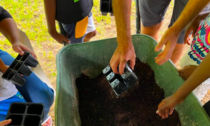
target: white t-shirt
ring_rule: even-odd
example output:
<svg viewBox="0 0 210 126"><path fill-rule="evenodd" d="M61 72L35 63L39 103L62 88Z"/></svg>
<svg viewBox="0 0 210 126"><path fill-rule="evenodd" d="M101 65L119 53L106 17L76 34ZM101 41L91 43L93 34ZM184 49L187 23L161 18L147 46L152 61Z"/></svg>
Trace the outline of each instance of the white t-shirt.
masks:
<svg viewBox="0 0 210 126"><path fill-rule="evenodd" d="M6 100L7 99L15 95L16 93L17 95L18 90L17 89L13 83L2 78L3 73L1 71L0 74L0 101Z"/></svg>

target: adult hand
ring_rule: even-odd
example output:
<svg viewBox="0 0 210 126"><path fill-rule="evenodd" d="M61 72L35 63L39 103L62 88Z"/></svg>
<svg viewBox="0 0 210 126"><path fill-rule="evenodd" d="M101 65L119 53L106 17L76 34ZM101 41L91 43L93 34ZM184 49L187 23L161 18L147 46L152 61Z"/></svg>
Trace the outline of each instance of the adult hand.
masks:
<svg viewBox="0 0 210 126"><path fill-rule="evenodd" d="M184 41L184 43L190 45L190 35L192 32L192 35L193 39L198 28L200 23L200 19L199 18L195 18L186 28L185 36Z"/></svg>
<svg viewBox="0 0 210 126"><path fill-rule="evenodd" d="M27 47L23 44L21 42L17 41L18 42L13 42L12 45L13 50L21 55L23 55L25 50L26 51L27 51L31 53L34 58L37 58L34 52L32 51Z"/></svg>
<svg viewBox="0 0 210 126"><path fill-rule="evenodd" d="M175 95L171 95L173 96L170 96L162 100L160 104L159 102L158 109L156 112L158 115L159 113L159 117L160 115L163 119L168 118L168 116L173 114L174 108L175 106L181 102L181 100L179 100Z"/></svg>
<svg viewBox="0 0 210 126"><path fill-rule="evenodd" d="M10 119L6 120L5 120L1 122L0 121L0 126L4 126L9 124L13 121Z"/></svg>
<svg viewBox="0 0 210 126"><path fill-rule="evenodd" d="M175 48L179 34L181 33L179 32L174 29L173 30L173 26L167 30L162 37L160 41L155 48L156 53L157 52L161 50L164 45L165 45L165 46L164 50L160 53L159 54L155 59L157 64L161 65L170 59L173 52Z"/></svg>
<svg viewBox="0 0 210 126"><path fill-rule="evenodd" d="M66 37L56 31L52 32L50 34L55 40L61 44L63 44L65 42L70 43L70 40Z"/></svg>
<svg viewBox="0 0 210 126"><path fill-rule="evenodd" d="M114 73L118 74L122 74L124 73L124 69L127 62L128 61L130 61L130 64L129 64L132 70L133 69L134 69L135 62L136 56L135 51L133 45L129 45L131 46L127 46L126 48L121 48L119 45L116 49L110 61L110 65ZM119 73L118 70L118 65L119 67Z"/></svg>

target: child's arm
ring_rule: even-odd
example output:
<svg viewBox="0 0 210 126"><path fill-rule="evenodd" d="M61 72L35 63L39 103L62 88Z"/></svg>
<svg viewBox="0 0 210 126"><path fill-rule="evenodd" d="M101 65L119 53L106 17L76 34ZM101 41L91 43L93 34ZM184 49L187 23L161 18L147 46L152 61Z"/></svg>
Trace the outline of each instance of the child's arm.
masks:
<svg viewBox="0 0 210 126"><path fill-rule="evenodd" d="M10 119L6 120L5 120L1 122L0 121L0 126L5 126L11 123L13 121Z"/></svg>
<svg viewBox="0 0 210 126"><path fill-rule="evenodd" d="M56 8L56 0L44 0L45 12L47 21L48 29L49 34L58 42L62 44L64 43L62 42L66 42L70 43L70 40L57 32L56 29L55 24ZM66 16L68 16L67 14Z"/></svg>
<svg viewBox="0 0 210 126"><path fill-rule="evenodd" d="M0 5L0 31L10 42L12 44L13 50L22 55L24 54L24 51L28 51L35 57L37 56L28 48L21 43L21 39L19 33L19 31L14 20L13 20L11 15L3 8Z"/></svg>
<svg viewBox="0 0 210 126"><path fill-rule="evenodd" d="M192 21L199 13L209 2L210 0L202 0L202 2L199 0L189 0L189 1L186 6L177 20L173 25L173 26L168 29L164 34L157 46L156 45L155 51L160 51L165 44L165 47L163 51L155 58L157 64L158 63L160 65L164 63L169 60L175 48L177 41L178 38L180 33L184 27Z"/></svg>
<svg viewBox="0 0 210 126"><path fill-rule="evenodd" d="M157 114L158 114L163 117L161 118L166 118L168 117L168 113L172 114L173 112L173 108L187 97L194 89L204 81L210 77L210 52L204 59L201 63L192 74L178 90L171 96L165 99L159 104Z"/></svg>
<svg viewBox="0 0 210 126"><path fill-rule="evenodd" d="M8 68L3 62L0 58L0 71L3 73L5 73Z"/></svg>
<svg viewBox="0 0 210 126"><path fill-rule="evenodd" d="M192 37L194 38L196 32L199 26L200 22L206 18L209 14L210 13L206 13L204 14L199 14L186 28L186 32L184 41L185 45L187 43L189 46L190 44L190 39L188 39L188 38L192 32Z"/></svg>

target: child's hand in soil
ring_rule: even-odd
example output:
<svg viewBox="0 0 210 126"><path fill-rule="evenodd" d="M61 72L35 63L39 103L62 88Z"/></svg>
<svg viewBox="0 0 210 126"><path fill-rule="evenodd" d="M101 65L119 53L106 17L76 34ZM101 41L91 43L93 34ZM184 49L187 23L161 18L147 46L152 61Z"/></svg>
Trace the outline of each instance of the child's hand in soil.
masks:
<svg viewBox="0 0 210 126"><path fill-rule="evenodd" d="M1 122L0 121L0 126L4 126L9 124L13 121L10 119L6 120L5 120Z"/></svg>
<svg viewBox="0 0 210 126"><path fill-rule="evenodd" d="M164 119L169 117L168 116L173 114L174 108L177 104L179 104L181 100L179 100L175 95L171 95L173 96L170 96L162 100L160 104L159 102L158 109L156 112L156 114L160 114L158 115L160 116Z"/></svg>

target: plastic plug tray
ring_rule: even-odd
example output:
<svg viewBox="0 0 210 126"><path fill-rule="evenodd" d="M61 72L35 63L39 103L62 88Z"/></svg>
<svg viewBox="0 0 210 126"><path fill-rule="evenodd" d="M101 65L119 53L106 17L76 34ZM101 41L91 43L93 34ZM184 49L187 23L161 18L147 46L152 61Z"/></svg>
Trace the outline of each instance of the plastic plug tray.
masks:
<svg viewBox="0 0 210 126"><path fill-rule="evenodd" d="M41 123L43 119L44 112L44 108L43 104L31 103L12 103L10 106L9 111L8 111L6 119L12 119L12 122L8 125L6 126L41 126Z"/></svg>
<svg viewBox="0 0 210 126"><path fill-rule="evenodd" d="M122 93L126 91L134 85L138 80L138 78L128 65L126 64L124 71L124 74L121 75L113 73L113 72L110 66L108 66L102 70L102 72L106 77L106 78L113 90L117 96L121 95Z"/></svg>
<svg viewBox="0 0 210 126"><path fill-rule="evenodd" d="M30 68L28 66L32 67L36 67L38 63L38 62L29 52L25 52L23 56L19 55L16 58L5 73L3 74L2 78L3 78L9 81L12 81L13 83L18 85L21 86L25 83L25 79L20 76L20 74L26 76L30 76L30 75L32 72Z"/></svg>

